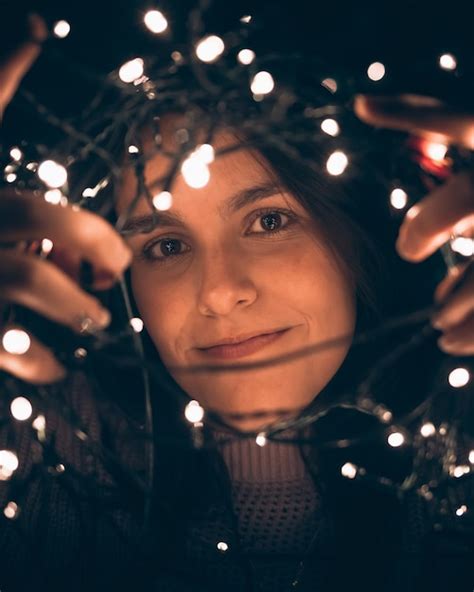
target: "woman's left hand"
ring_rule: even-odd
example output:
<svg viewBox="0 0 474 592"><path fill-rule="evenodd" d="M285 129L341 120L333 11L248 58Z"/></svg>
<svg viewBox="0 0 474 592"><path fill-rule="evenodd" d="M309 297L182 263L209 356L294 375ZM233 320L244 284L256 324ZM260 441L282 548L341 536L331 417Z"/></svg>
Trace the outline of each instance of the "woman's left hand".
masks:
<svg viewBox="0 0 474 592"><path fill-rule="evenodd" d="M474 171L452 175L442 186L436 188L407 212L400 229L396 245L398 253L406 260L416 262L424 260L448 240L452 233L474 233ZM474 114L451 109L435 99L410 95L402 95L396 98L360 96L356 97L354 108L360 119L375 126L407 131L435 142L460 145L474 150ZM434 299L441 307L432 318L432 324L444 333L437 342L441 349L453 355L474 355L474 260L452 268L436 289Z"/></svg>

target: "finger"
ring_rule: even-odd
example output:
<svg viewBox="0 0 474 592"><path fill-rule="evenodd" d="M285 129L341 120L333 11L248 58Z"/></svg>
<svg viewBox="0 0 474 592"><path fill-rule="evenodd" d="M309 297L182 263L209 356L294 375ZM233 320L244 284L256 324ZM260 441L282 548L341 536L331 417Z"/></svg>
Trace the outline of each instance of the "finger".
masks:
<svg viewBox="0 0 474 592"><path fill-rule="evenodd" d="M444 351L453 355L468 356L474 355L474 314L463 321L462 324L451 329L438 339L438 346Z"/></svg>
<svg viewBox="0 0 474 592"><path fill-rule="evenodd" d="M407 213L399 233L396 246L400 255L409 261L421 261L433 253L448 240L453 232L460 234L474 224L474 190L469 173L462 173L452 177L444 184L436 189L420 202L412 207Z"/></svg>
<svg viewBox="0 0 474 592"><path fill-rule="evenodd" d="M0 192L0 235L2 241L33 240L47 238L62 245L91 263L98 273L107 273L115 277L120 276L131 261L131 250L122 238L108 222L96 215L85 210L76 210L69 206L64 207L47 203L30 194L17 195L11 189Z"/></svg>
<svg viewBox="0 0 474 592"><path fill-rule="evenodd" d="M441 309L432 317L432 325L439 329L446 330L461 323L474 312L474 267L472 264L464 273L461 280L456 286L455 291L450 294L445 301Z"/></svg>
<svg viewBox="0 0 474 592"><path fill-rule="evenodd" d="M2 61L0 68L0 118L9 102L13 97L22 79L38 56L41 50L40 45L48 36L48 31L44 21L38 14L31 14L28 18L28 39L20 45Z"/></svg>
<svg viewBox="0 0 474 592"><path fill-rule="evenodd" d="M13 375L22 380L35 384L45 384L54 382L63 379L66 374L66 370L56 359L51 351L42 344L33 336L29 334L31 343L28 351L20 355L7 352L0 341L0 369Z"/></svg>
<svg viewBox="0 0 474 592"><path fill-rule="evenodd" d="M444 279L440 282L436 288L434 295L434 299L436 303L440 303L444 301L448 296L455 288L457 284L461 281L461 279L469 265L470 264L466 263L449 269L448 273Z"/></svg>
<svg viewBox="0 0 474 592"><path fill-rule="evenodd" d="M434 98L415 95L399 95L395 97L378 97L362 95L357 95L354 102L354 110L358 117L365 122L376 126L405 131L420 135L436 136L437 141L443 141L460 144L474 150L474 114L467 112L450 108L440 101Z"/></svg>
<svg viewBox="0 0 474 592"><path fill-rule="evenodd" d="M110 323L110 314L100 303L97 299L79 288L76 283L65 274L55 265L47 261L20 253L5 251L0 260L0 285L2 285L2 300L25 306L54 321L65 325L79 332L85 328L84 323L88 323L88 330L93 328L102 329Z"/></svg>

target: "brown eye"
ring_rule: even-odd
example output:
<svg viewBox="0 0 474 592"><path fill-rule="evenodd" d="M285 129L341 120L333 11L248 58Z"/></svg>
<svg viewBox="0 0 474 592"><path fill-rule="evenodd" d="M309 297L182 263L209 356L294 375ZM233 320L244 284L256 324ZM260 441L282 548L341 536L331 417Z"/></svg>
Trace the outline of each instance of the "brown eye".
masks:
<svg viewBox="0 0 474 592"><path fill-rule="evenodd" d="M269 231L273 231L281 227L282 223L282 219L281 214L275 212L273 213L266 214L260 218L261 227L265 230Z"/></svg>
<svg viewBox="0 0 474 592"><path fill-rule="evenodd" d="M174 239L164 239L160 241L159 240L160 250L163 256L167 256L180 254L182 250L182 244L180 240Z"/></svg>

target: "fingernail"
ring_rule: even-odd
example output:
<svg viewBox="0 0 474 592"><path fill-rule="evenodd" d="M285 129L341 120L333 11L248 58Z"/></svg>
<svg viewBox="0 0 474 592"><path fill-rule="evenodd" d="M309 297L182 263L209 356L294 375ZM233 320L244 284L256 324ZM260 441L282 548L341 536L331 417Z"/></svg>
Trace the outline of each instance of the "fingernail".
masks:
<svg viewBox="0 0 474 592"><path fill-rule="evenodd" d="M446 327L445 322L445 321L442 317L437 314L436 314L432 316L430 321L432 326L437 329L440 330Z"/></svg>
<svg viewBox="0 0 474 592"><path fill-rule="evenodd" d="M78 318L78 329L81 334L93 334L97 332L106 328L110 324L111 316L108 310L101 308L96 315L91 316L87 314L80 315Z"/></svg>

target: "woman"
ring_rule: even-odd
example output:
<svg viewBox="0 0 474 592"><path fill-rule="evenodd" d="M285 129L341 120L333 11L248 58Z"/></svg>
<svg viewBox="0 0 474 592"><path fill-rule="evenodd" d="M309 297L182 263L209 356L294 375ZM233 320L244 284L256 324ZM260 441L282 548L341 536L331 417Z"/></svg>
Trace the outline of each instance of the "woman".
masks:
<svg viewBox="0 0 474 592"><path fill-rule="evenodd" d="M68 244L68 267L74 269L83 257L94 265L94 289L108 289L131 262L131 282L137 307L160 359L177 384L205 407L225 416L228 425L243 431L262 431L278 419L292 417L313 402L334 377L345 360L357 321L357 303L370 296L361 271L366 251L355 270L348 265L349 254L362 236L348 221L340 241L328 236L323 202L318 219L268 153L240 150L218 159L211 165L211 180L204 190L190 189L179 175L173 188L173 204L150 234L139 233L151 223L144 199L126 225L127 245L103 220L87 212L52 206L5 190L2 197L1 240L5 243L49 237L56 244ZM311 459L300 455L297 448L274 444L259 450L255 443L226 444L226 431L215 426L211 436L220 454L197 455L186 452L158 459L157 477L177 482L172 472L187 466L187 476L197 474L191 491L172 490L178 499L166 495L166 484L158 489L151 545L134 533L133 518L122 516L126 531L137 539L137 546L125 561L136 569L151 570L154 543L160 567L156 576L136 574L138 581L154 582L156 589L273 589L339 589L355 577L348 566L359 571L366 589L381 582L385 568L392 568L393 556L381 553L375 566L365 555L368 547L375 553L380 542L375 530L363 537L355 513L341 506L338 510L339 521L354 520L352 533L371 541L362 554L354 553L353 545L323 533L332 526L320 497L329 497L308 469ZM96 299L82 291L58 266L12 250L5 250L1 272L4 300L25 305L50 318L75 329L108 326L110 317ZM472 190L467 176L458 176L410 211L402 228L398 248L411 261L421 260L438 248L457 225L472 213ZM437 290L437 301L446 300L435 324L446 332L440 345L452 354L467 355L474 353L473 278L472 269L465 271L462 285L450 298L446 296L461 273L447 277ZM447 138L466 143L468 126L448 125L442 110L399 102L399 116L394 122L384 111L384 102L359 98L355 109L366 121L416 129L417 108L427 122L426 131L444 133ZM64 369L34 337L31 348L22 356L0 351L1 368L32 383L50 382L64 376ZM237 372L219 371L219 365L229 362L257 362L342 334L349 336L346 343L325 352L269 367L263 365ZM67 570L76 549L82 559L82 544L62 525L45 530L54 542L63 541L66 549L54 549L45 566L49 587L65 581L51 576L51 561L58 556L58 573ZM37 54L37 46L28 41L10 58L3 70L3 103L5 107L19 81ZM111 548L96 556L94 546L83 569L98 569L97 579L85 577L78 585L106 584L115 550ZM113 533L86 512L87 529L77 528L82 534L95 532L95 543L109 547ZM118 214L125 211L135 193L135 177L126 172L118 203ZM156 156L147 161L144 178L148 184L168 165L164 156ZM177 117L163 118L161 132L167 147L173 148L173 132ZM56 421L57 451L71 453L65 426ZM68 507L54 485L49 495L38 485L38 498ZM126 442L114 442L123 459L141 460ZM216 136L216 147L226 146L235 136L224 129ZM214 370L192 375L185 369L194 364L214 365ZM351 489L360 509L374 502L363 498L363 490ZM92 400L83 383L78 384L72 397ZM394 530L397 513L389 514L385 506L384 526ZM88 425L99 429L94 404L90 401ZM70 465L82 473L87 459L79 455ZM114 586L131 573L117 565ZM6 589L19 589L20 576L14 571ZM273 514L256 516L278 497ZM37 40L45 34L40 21L33 21ZM114 420L113 440L120 440L120 421ZM105 469L96 467L104 484L109 481ZM160 427L172 433L180 428L169 423ZM398 586L410 582L398 573ZM342 559L349 573L339 574ZM397 565L412 569L403 557ZM448 337L455 338L455 346L447 345ZM234 490L229 498L229 476ZM183 510L184 499L192 505Z"/></svg>

